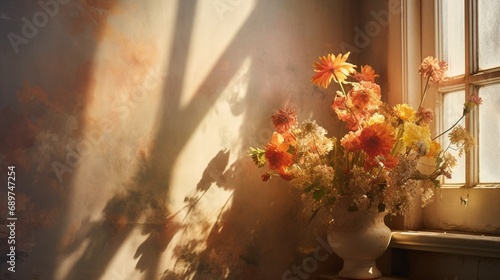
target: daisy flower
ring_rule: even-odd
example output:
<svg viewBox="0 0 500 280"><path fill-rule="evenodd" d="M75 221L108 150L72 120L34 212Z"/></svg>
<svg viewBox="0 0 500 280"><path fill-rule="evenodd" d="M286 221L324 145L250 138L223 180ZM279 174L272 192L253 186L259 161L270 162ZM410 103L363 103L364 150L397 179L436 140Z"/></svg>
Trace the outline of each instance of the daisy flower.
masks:
<svg viewBox="0 0 500 280"><path fill-rule="evenodd" d="M339 54L338 56L334 56L333 54L329 54L326 56L319 57L319 62L313 63L314 69L317 73L312 77L311 82L323 88L327 88L333 79L337 83L343 83L347 78L350 74L354 73L355 65L346 62L350 53L349 52L344 55Z"/></svg>

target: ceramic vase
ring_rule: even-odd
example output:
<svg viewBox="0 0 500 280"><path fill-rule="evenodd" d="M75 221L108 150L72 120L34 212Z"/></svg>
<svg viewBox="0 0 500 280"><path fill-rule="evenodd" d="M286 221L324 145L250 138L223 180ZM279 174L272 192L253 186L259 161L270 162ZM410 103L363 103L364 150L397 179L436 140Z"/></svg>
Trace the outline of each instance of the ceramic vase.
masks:
<svg viewBox="0 0 500 280"><path fill-rule="evenodd" d="M381 278L382 274L376 265L376 259L382 255L388 247L391 237L391 230L384 224L384 218L388 212L350 211L347 209L353 200L349 197L341 197L335 204L333 211L333 219L331 227L328 233L328 242L334 252L344 261L342 270L337 275L342 279L376 279Z"/></svg>

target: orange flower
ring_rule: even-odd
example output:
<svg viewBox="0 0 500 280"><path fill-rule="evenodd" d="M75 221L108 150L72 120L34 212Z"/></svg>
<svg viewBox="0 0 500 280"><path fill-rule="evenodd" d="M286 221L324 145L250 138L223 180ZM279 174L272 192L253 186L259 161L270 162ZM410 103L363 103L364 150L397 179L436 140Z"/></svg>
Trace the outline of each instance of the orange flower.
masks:
<svg viewBox="0 0 500 280"><path fill-rule="evenodd" d="M360 135L359 131L350 131L349 133L345 134L343 138L341 140L341 144L345 149L348 152L352 152L359 151L360 149L361 144L359 139L359 135Z"/></svg>
<svg viewBox="0 0 500 280"><path fill-rule="evenodd" d="M441 146L439 142L435 141L431 141L430 144L429 150L426 156L429 157L434 157L438 156L438 155L441 151Z"/></svg>
<svg viewBox="0 0 500 280"><path fill-rule="evenodd" d="M323 88L327 88L330 83L332 79L337 83L341 83L345 81L350 74L354 72L355 65L346 62L350 53L349 51L344 55L339 54L336 58L333 54L329 54L325 57L326 56L319 57L319 62L313 63L314 69L317 73L312 77L311 82Z"/></svg>
<svg viewBox="0 0 500 280"><path fill-rule="evenodd" d="M375 82L375 78L379 77L379 75L375 73L375 70L369 65L364 65L366 66L361 66L361 73L357 72L354 73L353 77L358 81L364 81Z"/></svg>
<svg viewBox="0 0 500 280"><path fill-rule="evenodd" d="M347 126L350 130L357 130L372 116L374 111L382 104L381 99L381 91L380 86L374 83L366 81L363 81L359 83L352 83L353 87L347 94L347 96L343 95L342 92L337 92L337 95L334 100L332 107L336 113L339 119L346 122Z"/></svg>
<svg viewBox="0 0 500 280"><path fill-rule="evenodd" d="M433 113L432 109L428 108L424 108L420 107L417 112L416 114L417 124L420 125L426 125L432 122L433 118Z"/></svg>
<svg viewBox="0 0 500 280"><path fill-rule="evenodd" d="M372 158L376 156L385 156L389 154L392 148L396 141L393 132L393 128L389 125L385 123L375 123L365 128L361 131L360 138L360 142L362 150L364 150L368 156Z"/></svg>
<svg viewBox="0 0 500 280"><path fill-rule="evenodd" d="M429 77L431 81L437 83L441 82L444 78L445 73L448 69L448 65L445 61L441 61L431 56L427 56L423 61L419 68L419 72L424 78Z"/></svg>
<svg viewBox="0 0 500 280"><path fill-rule="evenodd" d="M292 109L288 108L284 108L286 109L281 109L276 112L272 117L272 121L275 127L277 132L282 133L286 132L287 131L293 126L297 124L297 117L295 113Z"/></svg>
<svg viewBox="0 0 500 280"><path fill-rule="evenodd" d="M353 106L359 110L373 110L378 108L382 103L380 100L381 98L381 91L380 86L374 83L366 81L361 81L363 82L353 84L353 87L349 93L348 93Z"/></svg>
<svg viewBox="0 0 500 280"><path fill-rule="evenodd" d="M346 122L348 127L352 130L356 130L358 125L358 123L355 117L356 116L353 116L349 110L348 104L348 100L345 95L338 91L336 96L332 104L332 108L336 113L339 119Z"/></svg>
<svg viewBox="0 0 500 280"><path fill-rule="evenodd" d="M396 167L398 163L398 158L393 156L389 154L388 156L382 157L383 156L371 158L366 159L364 167L367 172L373 168L377 167L381 167L387 169L392 169Z"/></svg>
<svg viewBox="0 0 500 280"><path fill-rule="evenodd" d="M286 168L293 164L293 155L287 152L290 144L286 143L282 135L274 131L271 141L266 145L265 152L265 156L268 162L270 169L275 170L280 174L286 174Z"/></svg>
<svg viewBox="0 0 500 280"><path fill-rule="evenodd" d="M384 161L383 162L384 166L387 168L391 169L396 167L399 161L399 159L398 158L393 156L389 154L389 155L386 156Z"/></svg>

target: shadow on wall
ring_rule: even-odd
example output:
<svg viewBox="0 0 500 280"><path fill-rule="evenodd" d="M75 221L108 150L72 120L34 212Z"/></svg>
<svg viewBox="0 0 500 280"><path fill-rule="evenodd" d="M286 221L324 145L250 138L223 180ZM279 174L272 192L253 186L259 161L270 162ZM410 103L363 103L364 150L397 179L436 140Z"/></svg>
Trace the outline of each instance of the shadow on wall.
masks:
<svg viewBox="0 0 500 280"><path fill-rule="evenodd" d="M164 77L157 120L157 131L145 148L135 140L128 142L105 133L87 135L98 121L87 117L88 106L94 101L95 79L106 79L93 72L97 48L104 37L123 50L123 61L112 61L119 69L113 69L110 80L134 88L144 80L154 59L138 51L128 51L134 39L124 36L107 19L116 13L133 13L139 9L134 3L115 1L74 1L58 8L63 17L47 17L46 29L39 21L39 33L26 43L21 39L17 50L33 56L22 58L4 50L2 55L15 65L13 82L2 81L2 88L13 93L16 86L23 84L15 100L7 98L6 103L14 106L2 108L2 125L9 134L1 134L3 171L9 164L16 164L20 183L28 187L17 189L18 217L18 275L4 273L5 279L12 279L21 275L26 279L58 279L62 270L65 279L101 279L117 266L113 263L124 258L123 270L132 265L142 279L280 279L293 263L300 265L304 256L295 252L304 231L298 204L300 199L299 194L287 191L275 182L263 187L253 166L246 156L247 144L262 144L272 132L267 130L261 138L255 136L255 128L268 126L268 116L284 104L299 104L304 92L312 94L313 89L308 85L307 55L293 58L304 50L297 41L304 38L304 34L282 32L300 28L303 3L257 1L251 13L187 104L181 106L194 25L198 1L178 1L172 46L166 56L168 76ZM181 186L189 191L181 209L174 209L171 204L173 172L181 153L230 83L236 73L249 57L252 61L247 91L251 93L244 96L231 96L227 99L233 116L243 118L240 131L230 131L242 139L258 139L251 143L223 148L209 160L196 186ZM83 135L100 143L92 152L102 153L102 166L118 164L109 168L129 180L102 180L103 174L95 173L95 178L80 178L75 171L84 167L82 154L88 152L83 143ZM89 192L94 192L98 184L103 184L103 193L113 191L99 216L72 217L76 193L85 193L82 187L89 186ZM214 187L232 193L211 218L200 205L210 203L207 195ZM21 17L21 21L8 26L24 24L23 15L37 12L39 7L25 1L11 6L0 6L13 19ZM117 127L107 130L117 134L139 135L134 130L140 121L131 121L119 114L108 119ZM83 207L91 207L93 199L99 200L100 192L81 195L88 200L77 202ZM68 22L73 23L68 41L64 34L59 35L54 32ZM137 168L132 176L126 166L128 158L132 158ZM323 261L322 267L308 273L315 274L328 270L329 261ZM131 245L135 254L123 256L123 251ZM312 115L315 108L306 108L304 115ZM132 156L120 157L122 150L131 152ZM171 259L164 260L169 247L172 251ZM274 36L279 33L284 33L285 42ZM12 48L12 44L3 42L3 50ZM62 259L66 261L65 268L59 265ZM288 55L276 55L286 49ZM3 65L3 72L8 73L10 69ZM22 75L28 69L29 79ZM116 279L127 276L117 273ZM33 69L25 64L38 65ZM65 162L53 161L61 157ZM73 14L75 8L82 13Z"/></svg>
<svg viewBox="0 0 500 280"><path fill-rule="evenodd" d="M83 1L75 3L48 1L41 3L23 0L0 3L0 31L3 38L0 42L1 57L0 80L1 95L0 140L1 151L0 162L3 179L8 166L15 170L15 186L9 190L2 188L2 197L12 196L15 202L10 213L2 206L2 224L7 223L7 218L15 218L15 230L4 232L5 228L1 229L2 279L29 279L50 278L57 265L58 250L66 213L71 189L66 185L62 185L52 170L54 157L70 159L65 173L79 165L77 161L65 148L74 146L71 140L79 137L84 130L85 117L84 113L92 98L91 90L93 83L93 60L99 40L104 36L101 27L113 11L117 1L95 2ZM15 257L8 256L6 261L4 252L15 251Z"/></svg>

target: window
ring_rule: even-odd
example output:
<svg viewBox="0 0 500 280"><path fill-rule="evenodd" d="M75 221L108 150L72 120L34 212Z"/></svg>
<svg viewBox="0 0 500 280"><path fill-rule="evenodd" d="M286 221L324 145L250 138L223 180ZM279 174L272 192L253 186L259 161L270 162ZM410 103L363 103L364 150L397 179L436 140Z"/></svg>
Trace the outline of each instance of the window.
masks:
<svg viewBox="0 0 500 280"><path fill-rule="evenodd" d="M437 13L438 17L437 26L439 53L441 58L449 63L448 80L439 86L438 93L440 114L439 121L441 131L451 126L462 113L461 106L470 95L477 94L483 99L483 105L463 119L460 124L468 129L477 140L477 144L471 152L466 153L464 157L458 158L458 165L453 172L453 178L445 180L445 184L449 186L462 186L469 187L493 185L500 182L500 145L497 141L500 137L500 55L498 51L500 47L500 35L497 30L500 23L500 2L485 0L442 0L437 2ZM447 146L447 139L444 139L443 147Z"/></svg>
<svg viewBox="0 0 500 280"><path fill-rule="evenodd" d="M428 1L414 1L420 4L417 9L421 14L419 23L420 29L420 44L421 58L428 56L435 56L449 64L448 79L437 87L433 88L428 94L425 107L435 106L435 133L444 131L462 115L463 104L472 94L478 94L483 100L483 104L459 123L468 129L477 141L477 146L460 158L451 178L444 181L443 187L435 192L434 202L423 209L420 229L469 232L500 235L500 220L497 215L500 211L500 145L498 141L500 134L500 55L497 50L500 49L500 38L497 30L500 23L500 2L484 0L438 0ZM410 217L410 223L419 223L418 213ZM448 137L442 137L444 148Z"/></svg>

